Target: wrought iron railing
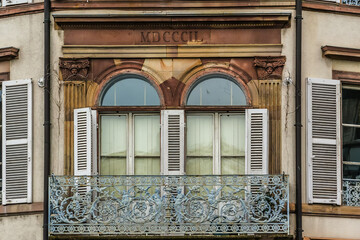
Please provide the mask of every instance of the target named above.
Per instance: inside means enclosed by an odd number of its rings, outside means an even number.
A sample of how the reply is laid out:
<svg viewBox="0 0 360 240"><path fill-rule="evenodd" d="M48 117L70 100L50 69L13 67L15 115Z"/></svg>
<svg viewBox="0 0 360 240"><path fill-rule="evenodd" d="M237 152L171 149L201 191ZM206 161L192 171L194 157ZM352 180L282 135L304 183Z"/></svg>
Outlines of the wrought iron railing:
<svg viewBox="0 0 360 240"><path fill-rule="evenodd" d="M342 4L350 5L359 6L360 6L360 0L342 0Z"/></svg>
<svg viewBox="0 0 360 240"><path fill-rule="evenodd" d="M343 200L342 205L351 206L360 206L360 180L348 179L343 179Z"/></svg>
<svg viewBox="0 0 360 240"><path fill-rule="evenodd" d="M141 234L145 235L156 234L189 234L193 235L202 234L210 235L215 234L281 233L289 234L289 194L288 175L250 175L248 176L88 176L84 177L66 176L50 176L49 197L49 234Z"/></svg>

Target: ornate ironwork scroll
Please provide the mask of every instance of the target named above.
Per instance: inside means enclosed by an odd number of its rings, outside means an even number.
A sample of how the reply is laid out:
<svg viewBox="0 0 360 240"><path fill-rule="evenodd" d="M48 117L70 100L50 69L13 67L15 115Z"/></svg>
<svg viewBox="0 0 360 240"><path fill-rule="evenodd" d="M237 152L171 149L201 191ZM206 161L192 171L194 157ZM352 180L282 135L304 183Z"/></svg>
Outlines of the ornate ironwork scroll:
<svg viewBox="0 0 360 240"><path fill-rule="evenodd" d="M289 233L289 196L288 177L284 175L268 175L234 176L228 176L86 176L82 177L68 176L54 176L50 177L49 198L49 234L170 234L228 234L267 233Z"/></svg>
<svg viewBox="0 0 360 240"><path fill-rule="evenodd" d="M359 6L360 6L360 0L342 0L342 4L352 5Z"/></svg>
<svg viewBox="0 0 360 240"><path fill-rule="evenodd" d="M343 182L343 205L350 206L360 206L360 180L356 180L344 179Z"/></svg>

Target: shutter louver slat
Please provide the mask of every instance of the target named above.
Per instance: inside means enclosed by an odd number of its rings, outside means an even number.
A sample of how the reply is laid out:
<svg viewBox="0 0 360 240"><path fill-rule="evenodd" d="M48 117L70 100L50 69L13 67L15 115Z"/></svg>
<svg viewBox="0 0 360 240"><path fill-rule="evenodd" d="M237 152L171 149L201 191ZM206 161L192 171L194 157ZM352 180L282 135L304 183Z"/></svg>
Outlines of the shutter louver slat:
<svg viewBox="0 0 360 240"><path fill-rule="evenodd" d="M2 200L2 204L25 203L30 203L32 196L32 156L31 152L32 148L32 87L30 78L25 80L9 81L3 82L3 120L2 124L3 138L3 178L2 183L3 187Z"/></svg>
<svg viewBox="0 0 360 240"><path fill-rule="evenodd" d="M267 109L247 109L246 112L246 130L247 136L246 145L246 174L267 174L268 172L268 113Z"/></svg>
<svg viewBox="0 0 360 240"><path fill-rule="evenodd" d="M316 79L307 79L308 88L307 91L308 96L307 101L307 132L308 151L307 158L308 165L307 175L308 197L309 203L317 203L340 204L340 193L341 189L340 182L340 148L339 140L340 124L338 119L340 106L340 82L336 80Z"/></svg>
<svg viewBox="0 0 360 240"><path fill-rule="evenodd" d="M163 174L178 175L182 175L184 172L184 110L163 110L161 114L162 118L162 139L163 155L162 153L163 171L162 169Z"/></svg>

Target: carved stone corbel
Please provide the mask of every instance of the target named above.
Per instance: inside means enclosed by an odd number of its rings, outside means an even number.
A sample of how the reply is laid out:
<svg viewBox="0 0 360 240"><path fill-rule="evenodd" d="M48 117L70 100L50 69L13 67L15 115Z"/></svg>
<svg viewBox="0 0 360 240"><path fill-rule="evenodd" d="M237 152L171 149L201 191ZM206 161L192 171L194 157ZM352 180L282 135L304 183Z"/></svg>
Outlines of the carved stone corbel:
<svg viewBox="0 0 360 240"><path fill-rule="evenodd" d="M254 64L257 74L259 80L276 79L280 79L282 78L282 74L283 68L285 64L286 58L282 56L283 57L255 57Z"/></svg>
<svg viewBox="0 0 360 240"><path fill-rule="evenodd" d="M62 76L63 81L86 81L87 79L90 66L90 62L89 59L85 58L81 59L77 59L71 58L73 59L60 58L60 62L59 65Z"/></svg>

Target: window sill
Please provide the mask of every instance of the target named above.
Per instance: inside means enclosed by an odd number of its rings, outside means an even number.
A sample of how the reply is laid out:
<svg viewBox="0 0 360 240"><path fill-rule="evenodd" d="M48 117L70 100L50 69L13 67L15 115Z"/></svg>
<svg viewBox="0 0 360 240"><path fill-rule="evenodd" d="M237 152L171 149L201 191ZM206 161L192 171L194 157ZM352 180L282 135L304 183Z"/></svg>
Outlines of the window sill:
<svg viewBox="0 0 360 240"><path fill-rule="evenodd" d="M10 215L28 214L35 213L43 213L43 202L37 202L35 203L27 204L23 204L5 205L6 206L1 205L0 208L0 217Z"/></svg>
<svg viewBox="0 0 360 240"><path fill-rule="evenodd" d="M302 204L302 211L303 215L310 216L334 217L358 218L360 218L360 207L346 206L327 205L325 204ZM295 213L295 203L290 203L290 211L291 213Z"/></svg>

